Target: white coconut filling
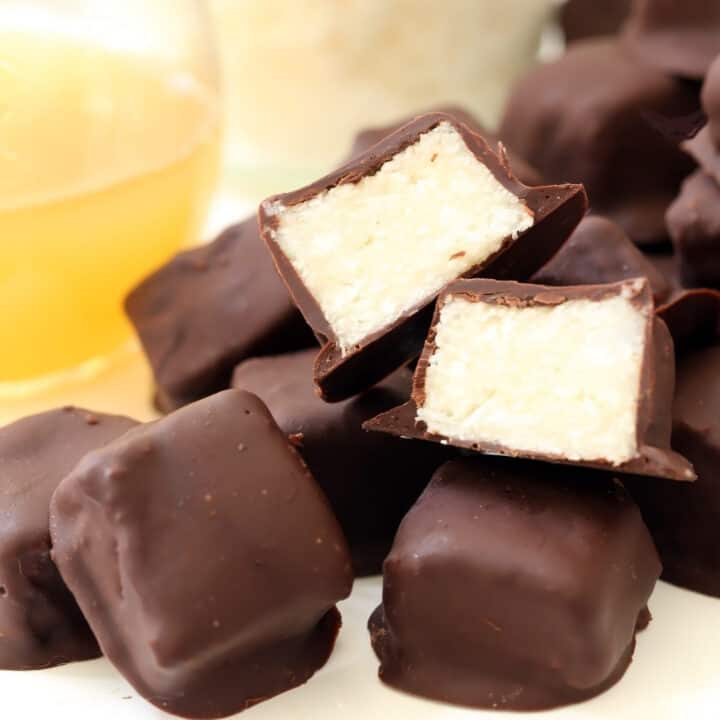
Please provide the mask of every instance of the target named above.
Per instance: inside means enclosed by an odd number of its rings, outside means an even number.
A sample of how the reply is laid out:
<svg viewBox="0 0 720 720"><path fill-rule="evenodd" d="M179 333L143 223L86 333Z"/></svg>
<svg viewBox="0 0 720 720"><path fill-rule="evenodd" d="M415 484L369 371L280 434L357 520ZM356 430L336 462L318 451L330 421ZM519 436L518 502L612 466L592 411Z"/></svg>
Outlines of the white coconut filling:
<svg viewBox="0 0 720 720"><path fill-rule="evenodd" d="M647 317L622 295L599 301L579 299L552 306L513 307L472 301L452 295L442 308L437 327L436 346L427 369L424 404L418 408L417 419L425 422L429 431L468 442L496 443L521 452L551 454L575 461L603 459L617 465L638 456L636 426Z"/></svg>
<svg viewBox="0 0 720 720"><path fill-rule="evenodd" d="M405 313L434 295L445 285L499 250L505 237L514 237L533 225L533 215L522 200L507 190L467 147L461 135L445 121L419 137L416 142L386 162L378 172L355 183L337 186L303 203L288 208L278 203L266 206L266 211L279 217L274 238L322 309L344 354L367 337L393 323Z"/></svg>

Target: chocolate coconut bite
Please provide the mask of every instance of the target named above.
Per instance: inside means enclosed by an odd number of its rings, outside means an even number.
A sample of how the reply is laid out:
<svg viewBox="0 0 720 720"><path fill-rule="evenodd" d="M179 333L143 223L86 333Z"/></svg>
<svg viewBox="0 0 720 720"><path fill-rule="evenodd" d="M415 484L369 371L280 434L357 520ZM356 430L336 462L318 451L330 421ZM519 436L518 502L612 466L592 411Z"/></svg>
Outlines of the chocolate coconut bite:
<svg viewBox="0 0 720 720"><path fill-rule="evenodd" d="M709 70L703 86L702 95L702 99L703 107L708 117L708 128L710 136L716 148L720 149L720 53L713 62Z"/></svg>
<svg viewBox="0 0 720 720"><path fill-rule="evenodd" d="M38 669L99 656L100 652L94 637L50 557L49 509L51 496L63 478L86 453L107 444L137 424L128 418L97 413L72 406L26 417L0 429L0 670Z"/></svg>
<svg viewBox="0 0 720 720"><path fill-rule="evenodd" d="M355 137L350 157L353 158L364 153L374 145L412 121L416 116L433 112L440 112L450 115L469 129L477 134L481 135L492 148L496 148L501 139L487 130L474 115L460 107L452 106L447 106L429 110L425 113L419 113L387 126L367 128L359 132ZM530 186L541 185L543 181L540 173L510 148L503 146L509 167L514 175L523 183Z"/></svg>
<svg viewBox="0 0 720 720"><path fill-rule="evenodd" d="M676 293L680 292L684 289L680 275L679 264L677 256L673 254L649 254L645 256L664 277L670 289L669 296L662 301L667 303Z"/></svg>
<svg viewBox="0 0 720 720"><path fill-rule="evenodd" d="M668 242L663 213L676 195L682 179L693 170L693 161L678 147L678 139L671 130L674 123L698 110L697 92L692 87L630 57L610 38L574 43L562 58L532 70L516 84L506 108L499 135L539 171L547 182L581 182L585 184L592 212L604 215L618 223L636 244L653 245Z"/></svg>
<svg viewBox="0 0 720 720"><path fill-rule="evenodd" d="M508 455L688 481L695 477L689 462L670 450L671 411L674 376L673 343L663 321L654 318L654 308L647 279L639 278L614 284L556 287L478 279L453 282L439 297L432 327L415 373L412 400L365 423L364 427L400 436L429 440L485 453Z"/></svg>
<svg viewBox="0 0 720 720"><path fill-rule="evenodd" d="M404 442L386 435L365 432L360 428L364 421L404 401L410 395L412 375L408 369L398 370L372 389L354 398L338 403L325 403L314 392L312 374L316 351L307 350L279 356L247 360L236 368L232 385L257 394L268 407L281 429L293 438L297 448L327 496L348 541L356 574L363 575L379 573L400 521L428 483L433 471L448 455L447 450L429 444Z"/></svg>
<svg viewBox="0 0 720 720"><path fill-rule="evenodd" d="M649 623L647 603L662 567L637 507L616 479L585 468L565 468L526 461L478 457L452 461L440 467L423 495L403 521L384 567L383 602L368 622L372 643L380 662L380 678L389 685L417 695L468 706L509 710L540 710L582 701L607 689L621 678L633 657L636 633Z"/></svg>
<svg viewBox="0 0 720 720"><path fill-rule="evenodd" d="M688 291L659 311L673 334L678 355L677 378L673 411L673 446L692 461L698 476L697 481L691 484L651 481L641 478L628 480L628 489L637 501L654 539L663 562L663 579L685 588L720 597L720 479L718 472L720 464L720 294L709 290Z"/></svg>
<svg viewBox="0 0 720 720"><path fill-rule="evenodd" d="M682 282L686 287L720 287L720 186L713 177L700 170L689 177L683 184L680 193L668 210L667 217L668 229L672 238Z"/></svg>
<svg viewBox="0 0 720 720"><path fill-rule="evenodd" d="M436 113L417 118L334 173L301 190L269 198L259 208L263 236L294 299L323 345L315 366L315 382L324 399L338 402L370 387L419 354L429 322L433 302L440 290L457 277L481 275L502 278L527 278L552 257L585 213L586 199L581 185L566 185L529 188L521 184L485 141L450 115Z"/></svg>
<svg viewBox="0 0 720 720"><path fill-rule="evenodd" d="M86 456L55 492L51 508L52 555L105 654L141 695L163 710L193 719L227 716L304 683L329 659L341 621L335 603L350 594L352 571L345 540L323 494L291 444L256 395L231 389L187 406L158 421L133 430L115 442Z"/></svg>
<svg viewBox="0 0 720 720"><path fill-rule="evenodd" d="M720 4L715 0L634 0L632 12L623 30L622 41L625 48L641 62L655 67L670 74L693 79L703 79L712 60L720 53Z"/></svg>
<svg viewBox="0 0 720 720"><path fill-rule="evenodd" d="M157 388L157 403L162 410L168 411L228 387L233 367L244 358L293 350L314 344L312 335L276 274L269 256L258 234L257 222L254 217L227 229L212 243L180 254L136 287L126 299L126 311L137 332L152 368Z"/></svg>
<svg viewBox="0 0 720 720"><path fill-rule="evenodd" d="M570 0L564 2L560 11L560 23L567 43L592 37L612 35L616 34L629 14L632 4L632 0L580 0Z"/></svg>
<svg viewBox="0 0 720 720"><path fill-rule="evenodd" d="M702 89L701 97L703 109L707 117L707 125L692 139L684 143L683 148L696 159L704 171L720 184L720 56L718 56L710 67Z"/></svg>
<svg viewBox="0 0 720 720"><path fill-rule="evenodd" d="M665 275L630 240L621 227L609 219L595 214L584 218L570 237L553 259L534 275L530 282L555 286L609 283L637 277L647 277L655 302L662 302L670 293L670 285Z"/></svg>

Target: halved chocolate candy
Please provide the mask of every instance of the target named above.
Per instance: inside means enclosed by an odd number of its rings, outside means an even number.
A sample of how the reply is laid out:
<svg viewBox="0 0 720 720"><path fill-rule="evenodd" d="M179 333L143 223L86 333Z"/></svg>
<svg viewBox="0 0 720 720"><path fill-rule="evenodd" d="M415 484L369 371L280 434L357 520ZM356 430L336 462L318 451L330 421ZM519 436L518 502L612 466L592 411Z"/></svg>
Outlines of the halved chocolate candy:
<svg viewBox="0 0 720 720"><path fill-rule="evenodd" d="M419 113L387 126L366 128L357 134L349 158L354 158L362 154L389 135L412 121L415 117L432 112L440 112L450 115L469 129L483 137L492 148L497 148L502 139L487 130L476 117L463 108L455 106L446 106L428 110L424 113ZM542 185L543 181L540 173L510 148L503 145L510 171L523 183L530 186Z"/></svg>
<svg viewBox="0 0 720 720"><path fill-rule="evenodd" d="M352 571L345 540L323 494L290 442L257 396L231 389L183 408L162 419L136 429L102 449L87 455L56 491L51 506L53 557L107 657L143 696L162 709L187 717L214 718L231 714L307 681L328 659L341 623L335 603L350 594Z"/></svg>
<svg viewBox="0 0 720 720"><path fill-rule="evenodd" d="M630 16L624 27L622 35L623 46L643 63L650 65L670 74L693 79L703 79L711 62L720 52L720 4L715 0L635 0Z"/></svg>
<svg viewBox="0 0 720 720"><path fill-rule="evenodd" d="M671 408L674 379L673 343L663 322L654 318L654 308L647 279L640 278L614 284L565 287L555 287L476 279L454 282L440 296L428 338L415 374L412 400L365 423L364 428L449 444L486 453L518 456L688 481L696 478L689 462L670 450Z"/></svg>
<svg viewBox="0 0 720 720"><path fill-rule="evenodd" d="M553 256L582 217L587 205L582 185L566 185L529 188L521 184L483 139L449 115L435 113L416 119L334 173L301 190L269 198L260 207L261 230L277 266L297 304L323 345L315 367L315 382L324 400L339 401L367 389L418 354L430 320L432 301L447 283L459 277L480 275L504 278L527 278Z"/></svg>
<svg viewBox="0 0 720 720"><path fill-rule="evenodd" d="M21 670L43 668L98 656L100 652L96 641L72 596L65 585L50 557L49 507L52 495L64 477L86 453L109 443L137 424L129 418L102 414L74 407L65 407L26 417L0 429L0 669Z"/></svg>
<svg viewBox="0 0 720 720"><path fill-rule="evenodd" d="M650 617L646 605L661 569L657 554L637 507L618 481L599 471L500 458L476 457L449 462L439 468L425 493L404 519L384 567L383 602L368 623L373 646L380 660L380 678L389 685L418 695L465 705L508 710L539 710L577 702L596 695L618 681L632 659L636 631L646 627Z"/></svg>

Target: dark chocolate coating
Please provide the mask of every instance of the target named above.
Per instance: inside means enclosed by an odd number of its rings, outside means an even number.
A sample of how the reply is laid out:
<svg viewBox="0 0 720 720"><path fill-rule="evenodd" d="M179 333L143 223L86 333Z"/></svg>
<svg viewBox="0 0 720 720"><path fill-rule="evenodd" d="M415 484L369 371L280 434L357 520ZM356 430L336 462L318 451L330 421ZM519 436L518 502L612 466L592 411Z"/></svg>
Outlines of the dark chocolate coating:
<svg viewBox="0 0 720 720"><path fill-rule="evenodd" d="M512 93L501 125L500 136L523 157L538 169L546 180L552 182L574 181L585 183L592 212L608 216L620 225L635 243L648 246L668 241L663 217L682 180L694 168L691 159L679 149L673 126L677 120L698 111L698 93L689 86L625 56L615 40L603 39L575 43L559 61L536 67L517 83Z"/></svg>
<svg viewBox="0 0 720 720"><path fill-rule="evenodd" d="M152 367L158 391L157 404L161 410L168 411L228 387L234 365L248 357L290 351L315 344L312 335L277 277L267 251L259 237L256 218L252 217L227 229L212 243L179 254L145 280L129 294L126 300L126 311L137 332Z"/></svg>
<svg viewBox="0 0 720 720"><path fill-rule="evenodd" d="M582 185L563 185L529 188L515 179L507 166L505 155L497 156L484 140L450 115L433 113L415 119L336 171L300 190L269 198L261 204L259 212L261 233L273 256L274 261L294 300L323 346L316 360L315 381L318 391L326 401L334 402L346 399L366 390L419 355L430 322L435 296L431 296L381 331L364 339L356 348L343 356L330 325L313 297L273 237L278 220L272 209L273 203L281 202L285 207L300 204L336 186L357 182L374 173L388 160L415 142L420 136L445 121L453 126L480 163L484 164L501 184L524 201L535 217L535 224L516 238L507 238L500 249L483 263L468 270L463 277L483 276L524 279L529 277L554 255L579 222L587 209L587 199Z"/></svg>
<svg viewBox="0 0 720 720"><path fill-rule="evenodd" d="M137 424L128 418L101 414L77 408L68 407L26 417L0 429L0 669L21 670L42 668L97 657L101 652L80 611L50 558L49 508L51 496L63 478L86 453L113 440Z"/></svg>
<svg viewBox="0 0 720 720"><path fill-rule="evenodd" d="M633 244L620 226L607 218L590 215L583 219L569 239L552 260L533 276L532 283L557 286L609 283L636 277L646 277L650 284L655 301L660 302L670 295L670 286L664 274Z"/></svg>
<svg viewBox="0 0 720 720"><path fill-rule="evenodd" d="M598 694L619 680L633 657L636 631L646 627L650 617L646 605L661 569L657 554L637 507L618 481L596 471L497 458L467 458L446 463L436 472L427 490L403 521L384 567L383 603L369 623L373 646L381 662L380 677L386 683L415 694L468 706L513 710L539 710L578 702Z"/></svg>
<svg viewBox="0 0 720 720"><path fill-rule="evenodd" d="M411 393L412 372L402 368L363 395L338 403L325 403L314 392L312 373L316 353L312 349L280 356L247 360L238 366L233 377L233 386L255 393L266 403L277 423L286 434L298 436L297 448L328 498L348 541L356 575L367 575L381 572L382 561L387 554L400 521L428 483L433 471L447 456L447 450L424 443L403 443L400 439L362 431L362 422L404 401Z"/></svg>
<svg viewBox="0 0 720 720"><path fill-rule="evenodd" d="M577 465L624 473L662 477L680 481L692 481L696 477L689 462L670 448L672 403L674 384L674 360L672 339L663 321L653 317L653 303L648 283L639 279L612 284L556 287L481 279L455 281L439 297L429 334L414 375L412 398L406 403L363 423L365 429L384 432L397 436L437 442L478 452L528 458L554 463ZM599 301L625 293L647 316L645 356L642 363L637 421L638 456L619 465L614 465L603 458L581 461L570 460L562 456L528 452L494 443L465 441L458 438L429 432L424 423L416 420L418 407L424 403L426 371L435 350L435 328L439 320L443 303L452 295L462 295L473 301L521 307L556 305L571 300L583 299Z"/></svg>
<svg viewBox="0 0 720 720"><path fill-rule="evenodd" d="M720 149L713 143L709 127L705 126L693 138L682 143L683 149L696 160L701 169L720 183Z"/></svg>
<svg viewBox="0 0 720 720"><path fill-rule="evenodd" d="M656 253L644 255L651 263L664 277L669 289L669 295L661 302L668 302L674 295L683 290L683 286L679 270L677 257L673 254L657 254Z"/></svg>
<svg viewBox="0 0 720 720"><path fill-rule="evenodd" d="M711 138L716 148L720 149L720 49L718 56L712 63L705 79L701 95L703 107L708 118L708 125Z"/></svg>
<svg viewBox="0 0 720 720"><path fill-rule="evenodd" d="M709 289L692 289L681 292L664 305L657 309L657 314L665 323L673 338L675 353L680 356L692 349L705 347L713 344L716 336L720 336L720 292Z"/></svg>
<svg viewBox="0 0 720 720"><path fill-rule="evenodd" d="M95 634L104 653L140 694L162 709L186 717L211 718L229 715L305 682L329 658L341 621L334 603L350 594L352 573L345 540L323 494L298 455L260 400L250 393L230 389L183 408L158 421L137 428L103 449L89 454L61 484L50 505L54 559Z"/></svg>
<svg viewBox="0 0 720 720"><path fill-rule="evenodd" d="M666 73L693 79L703 79L712 61L720 52L720 3L716 0L634 0L633 9L622 33L623 46L641 62L653 66Z"/></svg>
<svg viewBox="0 0 720 720"><path fill-rule="evenodd" d="M629 13L632 5L632 0L567 0L560 10L560 21L567 43L598 36L613 35L618 32Z"/></svg>
<svg viewBox="0 0 720 720"><path fill-rule="evenodd" d="M720 287L720 185L710 176L699 170L684 181L680 193L667 212L667 224L678 260L681 280L688 287Z"/></svg>
<svg viewBox="0 0 720 720"><path fill-rule="evenodd" d="M698 162L705 172L711 175L720 184L720 55L712 64L703 85L701 97L703 108L707 117L707 126L703 129L692 139L684 143L684 147Z"/></svg>
<svg viewBox="0 0 720 720"><path fill-rule="evenodd" d="M701 290L687 293L658 311L666 320L673 334L678 352L677 379L673 412L673 445L692 461L698 476L697 482L690 484L648 482L643 478L630 478L626 485L637 501L652 534L663 562L663 579L685 588L720 597L720 431L720 296L717 292Z"/></svg>
<svg viewBox="0 0 720 720"><path fill-rule="evenodd" d="M359 132L355 137L353 146L350 155L350 160L362 154L390 134L398 130L410 122L416 117L425 114L435 112L441 112L452 116L458 121L477 134L483 137L490 146L496 148L502 139L488 131L474 115L460 107L454 106L445 106L428 110L424 113L419 113L387 126L367 128ZM530 186L541 185L543 181L540 173L509 147L505 147L509 169L523 183Z"/></svg>

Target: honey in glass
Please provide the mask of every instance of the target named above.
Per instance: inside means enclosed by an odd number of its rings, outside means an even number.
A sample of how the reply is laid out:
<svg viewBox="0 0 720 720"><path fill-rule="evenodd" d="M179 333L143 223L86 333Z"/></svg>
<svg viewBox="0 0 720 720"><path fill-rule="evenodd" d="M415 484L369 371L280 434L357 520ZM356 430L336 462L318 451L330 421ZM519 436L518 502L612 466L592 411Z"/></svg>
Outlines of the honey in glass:
<svg viewBox="0 0 720 720"><path fill-rule="evenodd" d="M132 286L199 233L214 185L219 143L217 98L213 86L171 56L153 56L129 29L120 23L116 31L98 39L70 14L63 23L40 12L27 12L0 6L0 388L16 388L110 353L130 335L122 309L123 297Z"/></svg>

